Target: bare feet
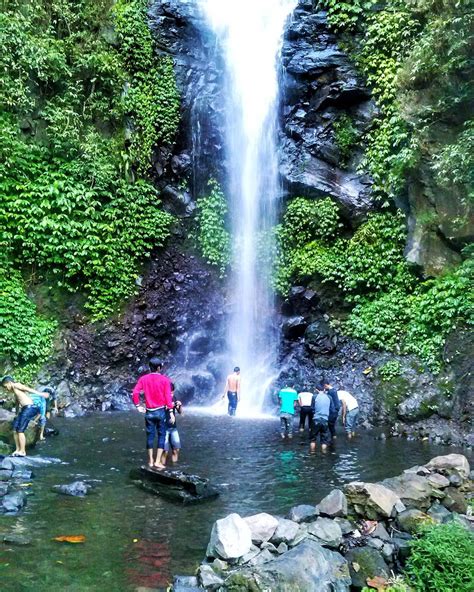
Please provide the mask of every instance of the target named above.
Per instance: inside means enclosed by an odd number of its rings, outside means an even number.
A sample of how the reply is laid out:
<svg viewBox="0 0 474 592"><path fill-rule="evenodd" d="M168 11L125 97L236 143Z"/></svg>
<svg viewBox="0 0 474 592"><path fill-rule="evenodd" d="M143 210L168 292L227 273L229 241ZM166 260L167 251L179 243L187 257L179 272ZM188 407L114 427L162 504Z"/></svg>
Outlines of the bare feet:
<svg viewBox="0 0 474 592"><path fill-rule="evenodd" d="M155 463L153 466L153 468L161 470L167 468L161 463Z"/></svg>

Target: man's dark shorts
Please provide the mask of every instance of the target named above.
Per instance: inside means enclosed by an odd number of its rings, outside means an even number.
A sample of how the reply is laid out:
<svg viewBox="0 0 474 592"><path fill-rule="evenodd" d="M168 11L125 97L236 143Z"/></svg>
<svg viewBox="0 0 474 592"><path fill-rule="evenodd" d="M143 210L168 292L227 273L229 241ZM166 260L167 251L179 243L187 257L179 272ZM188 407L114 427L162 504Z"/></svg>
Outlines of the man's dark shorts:
<svg viewBox="0 0 474 592"><path fill-rule="evenodd" d="M330 436L328 422L321 420L313 420L312 425L310 436L310 441L316 443L319 435L321 444L329 444L331 439Z"/></svg>
<svg viewBox="0 0 474 592"><path fill-rule="evenodd" d="M23 406L20 412L14 420L12 426L14 431L18 433L24 433L26 430L30 421L36 417L40 413L40 409L35 405L27 405Z"/></svg>

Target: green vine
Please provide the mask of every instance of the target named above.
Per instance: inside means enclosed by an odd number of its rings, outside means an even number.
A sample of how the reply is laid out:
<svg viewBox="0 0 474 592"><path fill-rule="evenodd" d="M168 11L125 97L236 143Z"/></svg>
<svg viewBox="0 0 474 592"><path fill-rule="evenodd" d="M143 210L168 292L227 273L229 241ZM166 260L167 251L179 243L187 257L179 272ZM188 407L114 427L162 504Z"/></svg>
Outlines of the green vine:
<svg viewBox="0 0 474 592"><path fill-rule="evenodd" d="M224 195L219 185L216 181L209 181L210 194L197 200L197 241L202 254L208 263L218 268L221 278L225 275L227 269L230 262L231 254L231 239L230 234L227 228L227 220L228 206Z"/></svg>

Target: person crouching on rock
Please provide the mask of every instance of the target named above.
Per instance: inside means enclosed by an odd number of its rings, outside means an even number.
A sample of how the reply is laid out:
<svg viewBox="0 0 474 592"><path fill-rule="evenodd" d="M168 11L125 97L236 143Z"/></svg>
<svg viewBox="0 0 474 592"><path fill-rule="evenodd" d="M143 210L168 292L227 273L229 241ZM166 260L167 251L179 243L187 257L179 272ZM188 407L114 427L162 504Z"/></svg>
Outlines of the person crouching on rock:
<svg viewBox="0 0 474 592"><path fill-rule="evenodd" d="M322 390L313 395L312 401L313 419L310 435L310 447L311 451L316 450L316 444L319 436L322 451L325 451L330 441L330 435L328 422L331 411L334 409L331 398Z"/></svg>
<svg viewBox="0 0 474 592"><path fill-rule="evenodd" d="M149 362L150 372L139 379L133 390L132 399L138 411L145 414L146 438L146 444L148 455L148 467L161 469L165 468L161 461L164 449L166 434L166 422L167 410L169 414L169 423L175 423L172 397L171 396L171 380L162 373L163 364L158 358L152 358ZM140 394L144 393L145 409L140 403ZM155 440L157 436L156 456L155 453Z"/></svg>
<svg viewBox="0 0 474 592"><path fill-rule="evenodd" d="M171 382L171 391L173 403L174 417L174 423L170 423L169 412L167 416L165 445L161 463L166 466L166 464L170 448L172 452L171 459L173 463L177 462L179 457L179 453L181 446L179 434L176 424L176 413L182 414L182 409L183 407L181 401L175 400L174 393L174 384Z"/></svg>
<svg viewBox="0 0 474 592"><path fill-rule="evenodd" d="M45 399L48 397L48 393L41 393L22 384L14 381L13 377L9 376L4 376L1 381L1 386L15 394L17 415L13 422L13 432L16 449L11 456L26 456L26 441L25 432L28 426L29 422L39 415L41 415L41 410L38 404L38 400L34 403L33 396Z"/></svg>

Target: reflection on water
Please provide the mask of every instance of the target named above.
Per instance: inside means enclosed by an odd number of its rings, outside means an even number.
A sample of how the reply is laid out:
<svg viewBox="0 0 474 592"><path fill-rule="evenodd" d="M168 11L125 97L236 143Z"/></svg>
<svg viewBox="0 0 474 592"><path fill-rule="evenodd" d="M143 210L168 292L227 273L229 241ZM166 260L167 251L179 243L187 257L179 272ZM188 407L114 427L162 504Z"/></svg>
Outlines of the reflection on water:
<svg viewBox="0 0 474 592"><path fill-rule="evenodd" d="M174 573L192 573L203 556L214 520L234 511L244 515L262 511L285 515L291 506L301 503L316 503L333 488L356 479L373 481L400 473L404 468L425 462L433 456L455 451L423 442L408 442L401 440L377 441L368 434L361 434L349 445L341 433L334 449L310 455L307 441L297 434L292 442L280 441L279 420L240 421L234 418L186 414L178 423L184 446L180 468L208 477L221 488L221 496L215 501L196 506L178 506L138 489L128 479L128 472L142 462L144 455L143 417L135 413L125 414L102 414L74 420L56 420L62 433L42 446L41 453L59 456L70 464L37 469L26 511L20 518L0 516L0 538L8 532L27 533L33 541L27 548L4 545L0 548L0 567L1 589L6 592L39 591L95 592L135 590L140 587L156 589L164 587ZM93 493L83 499L60 496L50 490L52 485L69 482L78 476L101 480ZM69 545L52 542L54 536L82 534L87 537L84 545Z"/></svg>

